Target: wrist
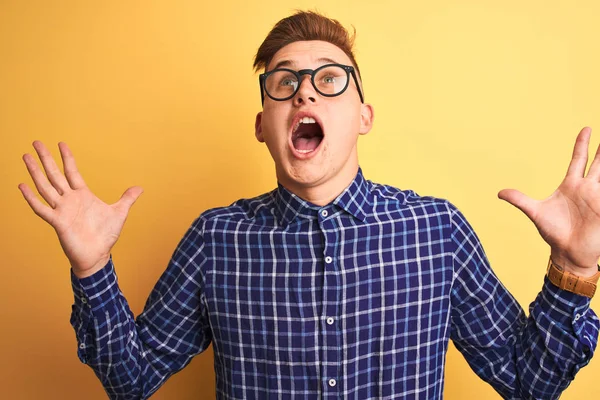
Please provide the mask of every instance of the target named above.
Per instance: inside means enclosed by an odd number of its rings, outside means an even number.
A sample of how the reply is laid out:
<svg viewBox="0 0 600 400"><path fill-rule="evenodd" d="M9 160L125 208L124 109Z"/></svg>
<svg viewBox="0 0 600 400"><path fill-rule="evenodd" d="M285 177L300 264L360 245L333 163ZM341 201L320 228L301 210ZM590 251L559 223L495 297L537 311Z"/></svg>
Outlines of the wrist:
<svg viewBox="0 0 600 400"><path fill-rule="evenodd" d="M553 263L559 266L564 271L583 278L590 278L598 273L597 257L593 260L591 259L575 258L567 256L563 252L552 250L550 257ZM572 261L577 259L577 262Z"/></svg>
<svg viewBox="0 0 600 400"><path fill-rule="evenodd" d="M72 265L73 274L79 279L86 278L94 274L102 269L107 265L110 260L110 255L102 258L90 268L82 269L78 268L74 265Z"/></svg>

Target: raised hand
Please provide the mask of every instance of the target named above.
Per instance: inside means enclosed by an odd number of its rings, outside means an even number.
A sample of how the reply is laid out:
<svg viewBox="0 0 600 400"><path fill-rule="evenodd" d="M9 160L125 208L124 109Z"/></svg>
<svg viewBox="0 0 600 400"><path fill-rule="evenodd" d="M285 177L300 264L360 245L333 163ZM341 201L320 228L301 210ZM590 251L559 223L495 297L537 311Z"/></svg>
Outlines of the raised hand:
<svg viewBox="0 0 600 400"><path fill-rule="evenodd" d="M78 170L72 153L65 143L58 143L64 168L64 175L59 169L51 154L42 142L36 140L33 145L40 159L46 174L42 170L33 156L29 154L24 154L23 159L39 193L48 205L39 200L31 189L24 182L18 186L33 211L55 229L64 252L69 260L76 276L82 278L91 275L106 265L110 257L110 252L120 234L131 207L143 191L141 187L132 187L126 190L118 202L108 205L95 196L88 188Z"/></svg>
<svg viewBox="0 0 600 400"><path fill-rule="evenodd" d="M591 132L591 128L585 127L580 132L576 140L572 158L565 179L550 197L540 201L532 199L517 190L511 189L504 189L498 193L498 197L510 203L525 213L533 222L543 238L551 247L551 254L553 261L572 273L582 276L591 276L598 272L597 263L600 253L600 146L597 151L586 177L585 172L588 159L588 150Z"/></svg>

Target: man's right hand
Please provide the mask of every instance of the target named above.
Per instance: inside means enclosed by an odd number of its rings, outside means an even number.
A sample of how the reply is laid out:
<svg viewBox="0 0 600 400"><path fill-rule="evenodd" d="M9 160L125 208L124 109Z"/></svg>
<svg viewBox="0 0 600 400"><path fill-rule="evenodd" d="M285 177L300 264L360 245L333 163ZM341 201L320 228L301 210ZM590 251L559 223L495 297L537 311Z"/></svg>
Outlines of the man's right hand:
<svg viewBox="0 0 600 400"><path fill-rule="evenodd" d="M23 159L39 193L48 205L39 200L31 188L22 183L18 186L27 202L36 214L51 225L55 229L62 247L71 264L74 274L80 278L90 276L105 266L110 257L110 252L118 238L131 207L143 191L141 187L132 187L126 190L119 201L111 205L104 203L91 192L77 169L74 157L66 144L61 142L59 146L64 168L64 175L59 169L51 154L42 142L36 140L33 145L40 159L46 174L42 170L32 155L24 154Z"/></svg>

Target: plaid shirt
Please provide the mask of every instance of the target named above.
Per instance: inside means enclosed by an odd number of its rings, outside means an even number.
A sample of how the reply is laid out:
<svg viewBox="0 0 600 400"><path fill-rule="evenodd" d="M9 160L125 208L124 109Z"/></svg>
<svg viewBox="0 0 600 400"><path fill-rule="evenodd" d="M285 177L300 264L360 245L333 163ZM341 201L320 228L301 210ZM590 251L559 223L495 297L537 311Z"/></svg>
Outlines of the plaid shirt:
<svg viewBox="0 0 600 400"><path fill-rule="evenodd" d="M331 203L323 208L302 200L282 187L256 198L239 200L231 206L207 211L194 222L177 247L168 266L151 293L142 314L135 320L118 286L112 259L103 270L83 280L71 275L75 298L71 320L79 344L78 357L95 370L111 399L147 399L171 376L212 343L214 347L217 399L359 399L382 398L439 399L443 398L444 364L450 338L475 372L505 398L558 398L580 368L589 362L597 342L599 323L586 298L559 289L546 280L527 316L493 273L478 238L462 214L449 201L366 181L360 170L351 185Z"/></svg>

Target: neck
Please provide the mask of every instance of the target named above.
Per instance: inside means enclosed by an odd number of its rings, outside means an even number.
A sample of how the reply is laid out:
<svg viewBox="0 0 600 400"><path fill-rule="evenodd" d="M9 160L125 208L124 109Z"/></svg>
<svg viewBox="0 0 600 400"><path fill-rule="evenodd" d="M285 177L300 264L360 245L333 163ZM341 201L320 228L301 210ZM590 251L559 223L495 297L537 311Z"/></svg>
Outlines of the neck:
<svg viewBox="0 0 600 400"><path fill-rule="evenodd" d="M352 182L355 178L358 171L358 164L356 164L344 169L334 176L328 178L322 182L317 184L308 186L294 182L280 180L281 184L288 190L304 200L309 202L318 206L324 206L330 203L342 193Z"/></svg>

